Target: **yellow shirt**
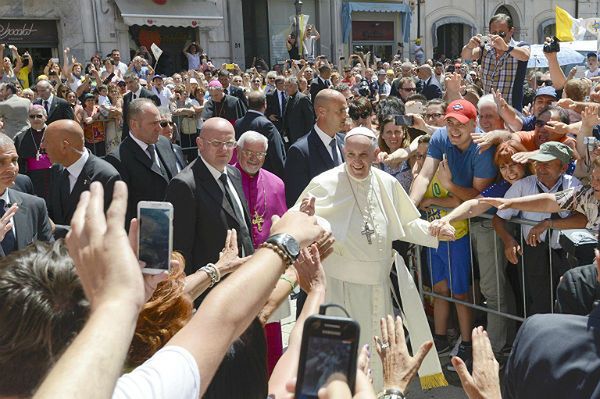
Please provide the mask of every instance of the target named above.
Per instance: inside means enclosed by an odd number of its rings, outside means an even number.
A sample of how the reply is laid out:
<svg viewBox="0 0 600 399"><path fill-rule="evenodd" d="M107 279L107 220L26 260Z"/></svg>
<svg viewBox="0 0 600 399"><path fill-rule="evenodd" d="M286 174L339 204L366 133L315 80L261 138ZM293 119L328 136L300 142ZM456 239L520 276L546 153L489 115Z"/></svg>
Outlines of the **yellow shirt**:
<svg viewBox="0 0 600 399"><path fill-rule="evenodd" d="M26 89L30 87L29 82L29 73L30 71L29 66L24 66L23 65L17 74L17 78L21 83L23 89Z"/></svg>
<svg viewBox="0 0 600 399"><path fill-rule="evenodd" d="M449 193L442 185L439 180L436 172L427 189L424 198L447 198ZM453 221L451 224L456 230L455 237L458 239L464 237L468 232L468 220ZM426 217L428 221L439 219L448 213L446 210L435 207L428 209Z"/></svg>

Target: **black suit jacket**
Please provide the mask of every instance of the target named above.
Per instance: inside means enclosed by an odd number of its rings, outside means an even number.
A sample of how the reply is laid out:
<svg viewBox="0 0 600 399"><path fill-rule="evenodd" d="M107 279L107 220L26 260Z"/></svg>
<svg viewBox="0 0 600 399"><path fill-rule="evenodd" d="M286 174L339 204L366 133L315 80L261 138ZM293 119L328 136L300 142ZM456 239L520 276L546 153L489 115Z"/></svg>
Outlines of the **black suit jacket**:
<svg viewBox="0 0 600 399"><path fill-rule="evenodd" d="M294 95L289 97L286 106L284 118L284 126L283 133L288 139L288 145L291 145L301 137L307 134L312 128L315 122L314 109L309 97L297 91Z"/></svg>
<svg viewBox="0 0 600 399"><path fill-rule="evenodd" d="M245 112L244 105L237 97L230 95L225 95L220 103L216 103L211 99L205 102L201 118L205 120L214 117L221 117L228 120L233 124L238 119L244 116Z"/></svg>
<svg viewBox="0 0 600 399"><path fill-rule="evenodd" d="M314 128L309 133L301 138L288 150L285 168L285 181L286 200L288 207L293 206L302 192L306 187L312 178L334 167L334 163L330 154L320 138ZM343 162L343 145L344 135L337 133L337 144Z"/></svg>
<svg viewBox="0 0 600 399"><path fill-rule="evenodd" d="M52 102L49 104L49 108L48 117L46 123L48 125L53 122L57 120L65 119L69 119L74 120L74 113L73 109L69 103L65 100L55 95L54 94ZM34 104L43 105L42 99L38 99L34 101Z"/></svg>
<svg viewBox="0 0 600 399"><path fill-rule="evenodd" d="M245 256L253 253L253 244L250 236L241 234L240 225L244 222L250 231L249 213L246 200L243 192L240 173L235 167L227 166L227 173L242 203L244 210L244 220L239 221L224 195L223 191L199 156L170 182L167 189L165 200L172 203L174 208L174 222L173 249L182 253L186 261L185 271L188 275L194 272L209 262L216 263L224 245L228 229L235 228L238 233L238 247L244 250Z"/></svg>
<svg viewBox="0 0 600 399"><path fill-rule="evenodd" d="M133 92L127 92L123 97L123 108L122 106L123 116L122 139L123 139L129 136L128 115L128 107L132 100L133 96ZM151 91L142 87L140 93L139 98L149 98L158 108L161 104L159 97Z"/></svg>
<svg viewBox="0 0 600 399"><path fill-rule="evenodd" d="M177 161L182 171L188 164L188 162L186 157L183 152L182 148L178 145L173 143L171 145Z"/></svg>
<svg viewBox="0 0 600 399"><path fill-rule="evenodd" d="M8 194L11 204L17 204L19 208L13 217L14 225L16 232L16 249L19 250L24 248L36 240L49 242L53 241L52 231L46 207L45 201L38 197L31 195L9 188ZM5 257L4 252L0 246L0 257Z"/></svg>
<svg viewBox="0 0 600 399"><path fill-rule="evenodd" d="M63 183L63 179L69 179L62 174L65 169L62 165L56 164L52 165L52 180L49 204L49 215L55 224L60 225L69 225L82 193L88 190L92 182L97 181L102 183L104 190L104 208L107 210L112 200L112 195L115 182L121 179L118 171L109 163L89 153L89 157L84 166L70 194L65 195L61 192L64 187ZM67 201L62 200L66 197Z"/></svg>
<svg viewBox="0 0 600 399"><path fill-rule="evenodd" d="M423 82L421 90L421 94L425 96L427 100L431 100L435 98L442 98L443 94L440 84L434 76L431 76L430 78Z"/></svg>
<svg viewBox="0 0 600 399"><path fill-rule="evenodd" d="M280 94L276 89L273 92L266 95L267 106L264 114L267 119L273 123L279 132L283 132L283 126L284 116L281 111L280 106ZM272 116L278 117L275 121L271 121Z"/></svg>
<svg viewBox="0 0 600 399"><path fill-rule="evenodd" d="M168 183L177 173L176 159L169 140L160 135L156 147L157 155L165 168L166 176L162 175L156 164L152 162L147 153L130 137L125 138L114 151L106 156L105 160L112 164L119 173L122 180L128 185L128 205L126 223L128 227L131 218L136 217L138 202L143 200L148 201L163 201Z"/></svg>
<svg viewBox="0 0 600 399"><path fill-rule="evenodd" d="M311 81L310 86L310 93L313 104L316 97L316 96L320 91L330 87L325 84L324 80L319 77L316 77Z"/></svg>
<svg viewBox="0 0 600 399"><path fill-rule="evenodd" d="M519 398L600 398L600 306L596 306L588 316L557 314L537 314L525 320L515 340L511 354L505 367L505 375L502 386L502 398L508 399Z"/></svg>
<svg viewBox="0 0 600 399"><path fill-rule="evenodd" d="M21 192L26 194L35 195L34 187L30 177L24 174L19 173L16 177L14 184L12 187L13 189Z"/></svg>
<svg viewBox="0 0 600 399"><path fill-rule="evenodd" d="M226 90L226 94L228 94L238 98L242 104L244 112L246 112L248 108L248 101L245 92L242 88L236 87L230 84L228 88Z"/></svg>
<svg viewBox="0 0 600 399"><path fill-rule="evenodd" d="M282 138L279 132L273 123L266 118L263 114L257 111L249 110L243 118L238 119L235 124L236 140L245 132L251 130L260 133L266 137L268 141L267 155L262 167L280 177L283 177L283 172L285 160L285 150Z"/></svg>

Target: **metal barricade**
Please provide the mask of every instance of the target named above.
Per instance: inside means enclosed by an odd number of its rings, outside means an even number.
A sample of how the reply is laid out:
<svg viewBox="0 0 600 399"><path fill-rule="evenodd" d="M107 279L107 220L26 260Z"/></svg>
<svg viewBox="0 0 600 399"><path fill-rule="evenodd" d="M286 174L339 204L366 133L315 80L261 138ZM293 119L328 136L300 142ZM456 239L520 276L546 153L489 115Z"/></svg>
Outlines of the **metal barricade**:
<svg viewBox="0 0 600 399"><path fill-rule="evenodd" d="M525 256L525 237L519 232L517 240L523 253L519 257L518 264L513 266L520 268L520 287L522 298L523 314L511 313L502 310L500 305L502 301L500 297L502 290L506 288L500 282L500 274L504 275L505 262L500 263L498 258L503 259L504 248L498 246L497 234L493 230L494 255L494 264L496 280L497 308L492 308L476 303L478 299L474 263L472 224L475 220L490 220L494 217L488 214L484 214L474 219L469 221L469 237L471 285L471 302L464 301L453 297L452 288L452 273L450 250L448 245L448 258L449 276L448 287L450 291L449 297L433 292L433 275L431 265L422 265L422 247L415 245L416 256L409 256L414 264L409 266L418 279L418 285L421 298L424 304L426 297L441 299L452 303L464 305L474 310L481 311L517 321L523 321L526 317L531 315L528 311L527 289L532 287L527 287ZM555 287L555 275L558 279L554 269L553 250L550 241L553 233L562 231L560 229L555 228L546 230L548 253L548 266L549 286L548 286L550 302L549 306L550 312L554 312ZM522 225L533 226L541 222L515 218L505 221L521 230ZM431 292L426 290L423 281L425 276L427 272L431 286Z"/></svg>

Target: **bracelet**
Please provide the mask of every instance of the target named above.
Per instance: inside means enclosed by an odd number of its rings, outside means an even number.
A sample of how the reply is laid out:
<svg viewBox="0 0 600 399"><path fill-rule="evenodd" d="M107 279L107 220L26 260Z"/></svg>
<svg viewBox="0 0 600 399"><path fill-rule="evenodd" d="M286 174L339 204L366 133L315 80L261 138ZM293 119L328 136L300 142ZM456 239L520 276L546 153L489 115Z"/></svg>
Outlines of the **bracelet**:
<svg viewBox="0 0 600 399"><path fill-rule="evenodd" d="M200 269L200 270L205 272L210 277L211 281L209 288L213 287L214 285L220 281L221 277L220 273L216 267L212 263L208 263L207 265L201 268Z"/></svg>
<svg viewBox="0 0 600 399"><path fill-rule="evenodd" d="M292 266L293 262L293 260L282 250L276 245L266 242L265 242L261 244L259 248L265 248L270 249L280 256L286 265L287 267Z"/></svg>
<svg viewBox="0 0 600 399"><path fill-rule="evenodd" d="M388 388L378 394L377 398L380 399L406 399L405 395L404 394L400 389L394 388Z"/></svg>
<svg viewBox="0 0 600 399"><path fill-rule="evenodd" d="M291 288L290 292L291 292L295 289L296 285L295 283L294 283L284 275L282 275L279 279L288 282L290 284Z"/></svg>

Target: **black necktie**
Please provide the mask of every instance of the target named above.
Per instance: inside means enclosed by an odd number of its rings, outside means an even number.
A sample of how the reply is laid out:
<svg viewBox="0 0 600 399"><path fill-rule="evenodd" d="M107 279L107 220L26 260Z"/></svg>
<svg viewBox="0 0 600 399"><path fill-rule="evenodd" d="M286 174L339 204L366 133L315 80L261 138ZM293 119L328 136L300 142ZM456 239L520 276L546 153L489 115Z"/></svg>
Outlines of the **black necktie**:
<svg viewBox="0 0 600 399"><path fill-rule="evenodd" d="M63 212L66 212L67 206L71 191L70 186L70 178L69 180L70 173L66 168L61 171L60 187L61 203Z"/></svg>
<svg viewBox="0 0 600 399"><path fill-rule="evenodd" d="M15 250L16 242L15 236L11 228L5 235L1 243L2 248L6 257L8 255ZM6 209L5 210L6 204L3 199L0 199L0 217L4 216Z"/></svg>
<svg viewBox="0 0 600 399"><path fill-rule="evenodd" d="M154 144L149 144L147 148L147 151L152 161L152 166L156 166L160 173L162 175L166 177L165 170L161 163L159 158L157 163L157 158L156 149Z"/></svg>
<svg viewBox="0 0 600 399"><path fill-rule="evenodd" d="M224 187L225 196L235 215L241 225L246 225L243 217L240 213L240 211L234 199L235 197L231 191L228 182L228 177L226 173L223 173L219 178Z"/></svg>
<svg viewBox="0 0 600 399"><path fill-rule="evenodd" d="M284 92L283 91L279 94L281 94L281 116L283 117L286 105L286 101Z"/></svg>
<svg viewBox="0 0 600 399"><path fill-rule="evenodd" d="M43 103L44 108L45 108L47 116L49 113L49 104L48 100L44 100Z"/></svg>
<svg viewBox="0 0 600 399"><path fill-rule="evenodd" d="M330 145L332 152L332 157L334 165L334 166L338 166L340 165L340 161L338 156L337 147L337 142L335 137L330 141Z"/></svg>

